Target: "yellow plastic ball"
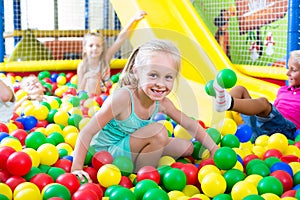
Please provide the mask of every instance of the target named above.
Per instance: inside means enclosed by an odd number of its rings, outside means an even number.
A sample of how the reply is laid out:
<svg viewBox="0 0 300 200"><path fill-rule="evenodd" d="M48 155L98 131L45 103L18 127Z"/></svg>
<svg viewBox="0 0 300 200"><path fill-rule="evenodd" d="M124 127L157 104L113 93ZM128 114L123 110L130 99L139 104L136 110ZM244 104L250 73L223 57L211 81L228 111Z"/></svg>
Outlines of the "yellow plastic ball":
<svg viewBox="0 0 300 200"><path fill-rule="evenodd" d="M40 197L41 199L41 196L39 188L34 183L28 182L24 182L19 184L18 184L14 190L13 195L14 195L14 199L16 199L16 197L18 194L19 193L23 190L27 189L31 189L33 191L29 192L33 195L32 196ZM24 195L19 195L19 198L22 198L20 197ZM32 199L30 198L29 198L27 199Z"/></svg>
<svg viewBox="0 0 300 200"><path fill-rule="evenodd" d="M86 99L83 104L83 108L84 107L90 108L94 106L98 106L98 104L94 99L90 98L88 99Z"/></svg>
<svg viewBox="0 0 300 200"><path fill-rule="evenodd" d="M43 105L38 105L34 108L34 112L33 116L38 120L45 120L47 117L49 113L49 111L47 107Z"/></svg>
<svg viewBox="0 0 300 200"><path fill-rule="evenodd" d="M25 189L24 189L19 192L14 196L14 200L29 200L27 199L34 200L40 200L42 197L40 193L35 190L31 188L27 188Z"/></svg>
<svg viewBox="0 0 300 200"><path fill-rule="evenodd" d="M168 197L169 195L170 200L176 200L180 197L185 196L185 194L183 192L175 190L168 192Z"/></svg>
<svg viewBox="0 0 300 200"><path fill-rule="evenodd" d="M78 135L78 133L76 132L71 132L73 133L69 133L65 138L65 142L71 145L74 150L76 143L76 142Z"/></svg>
<svg viewBox="0 0 300 200"><path fill-rule="evenodd" d="M7 123L6 125L9 130L9 133L11 133L16 130L18 129L17 125L11 122Z"/></svg>
<svg viewBox="0 0 300 200"><path fill-rule="evenodd" d="M54 132L57 132L62 134L63 132L63 131L60 125L56 124L48 124L46 127L46 136L47 136Z"/></svg>
<svg viewBox="0 0 300 200"><path fill-rule="evenodd" d="M243 180L251 183L255 186L257 186L259 182L263 177L257 174L252 174L248 176Z"/></svg>
<svg viewBox="0 0 300 200"><path fill-rule="evenodd" d="M255 145L257 146L261 146L266 147L268 143L269 137L268 135L261 135L257 137L255 141Z"/></svg>
<svg viewBox="0 0 300 200"><path fill-rule="evenodd" d="M78 77L79 76L75 75L70 79L70 83L77 85L78 83Z"/></svg>
<svg viewBox="0 0 300 200"><path fill-rule="evenodd" d="M98 170L97 175L97 179L100 185L107 188L108 187L114 185L118 185L121 180L121 172L119 168L112 164L105 164Z"/></svg>
<svg viewBox="0 0 300 200"><path fill-rule="evenodd" d="M283 155L293 155L299 157L300 157L300 150L297 146L291 145L289 145L286 149Z"/></svg>
<svg viewBox="0 0 300 200"><path fill-rule="evenodd" d="M295 174L300 171L300 163L298 162L290 162L289 165L292 169L293 173L294 174Z"/></svg>
<svg viewBox="0 0 300 200"><path fill-rule="evenodd" d="M54 118L53 119L56 124L61 124L59 125L67 126L68 124L68 120L69 116L67 112L60 110L59 110L54 114Z"/></svg>
<svg viewBox="0 0 300 200"><path fill-rule="evenodd" d="M57 84L62 85L66 84L66 80L67 82L66 77L62 76L58 76L56 80Z"/></svg>
<svg viewBox="0 0 300 200"><path fill-rule="evenodd" d="M28 105L23 111L24 115L29 116L34 116L35 110L35 106L33 105Z"/></svg>
<svg viewBox="0 0 300 200"><path fill-rule="evenodd" d="M59 88L57 88L54 92L55 95L59 97L63 97L62 96L65 91L63 89Z"/></svg>
<svg viewBox="0 0 300 200"><path fill-rule="evenodd" d="M68 156L69 154L70 156L73 151L73 147L69 144L65 143L61 143L56 146L56 147L59 151L60 149L64 149L68 152Z"/></svg>
<svg viewBox="0 0 300 200"><path fill-rule="evenodd" d="M209 197L214 197L218 195L218 194L222 194L225 192L226 188L226 181L224 177L221 174L217 173L208 173L203 179L201 183L201 188L204 194L208 196Z"/></svg>
<svg viewBox="0 0 300 200"><path fill-rule="evenodd" d="M15 93L16 101L18 101L24 97L27 96L27 92L21 89L19 90Z"/></svg>
<svg viewBox="0 0 300 200"><path fill-rule="evenodd" d="M11 147L16 151L21 151L22 149L22 145L20 141L18 139L12 138L7 137L7 138L2 139L0 143L0 146L7 146Z"/></svg>
<svg viewBox="0 0 300 200"><path fill-rule="evenodd" d="M228 134L235 134L237 130L237 126L236 122L232 119L228 118L224 118L224 120L222 120L219 124L217 129L218 129L221 134L222 135L224 136Z"/></svg>
<svg viewBox="0 0 300 200"><path fill-rule="evenodd" d="M46 132L46 128L42 127L39 127L34 130L37 132L38 132L42 133L47 136Z"/></svg>
<svg viewBox="0 0 300 200"><path fill-rule="evenodd" d="M190 197L191 196L198 194L200 194L200 191L196 186L192 185L186 185L182 191L185 195Z"/></svg>
<svg viewBox="0 0 300 200"><path fill-rule="evenodd" d="M23 152L27 153L30 157L32 161L32 166L37 167L40 165L40 155L35 149L31 148L26 148L22 150Z"/></svg>
<svg viewBox="0 0 300 200"><path fill-rule="evenodd" d="M174 136L177 138L182 138L187 140L191 140L192 138L191 134L184 128L180 125L179 124L175 126L174 131Z"/></svg>
<svg viewBox="0 0 300 200"><path fill-rule="evenodd" d="M241 181L239 182L238 182L232 187L231 194L233 200L241 200L247 196L250 195L254 194L257 195L258 193L258 191L255 185L252 183L245 181Z"/></svg>
<svg viewBox="0 0 300 200"><path fill-rule="evenodd" d="M79 128L79 130L82 130L86 124L90 121L90 118L84 118L79 122L79 126L78 124Z"/></svg>
<svg viewBox="0 0 300 200"><path fill-rule="evenodd" d="M60 106L60 110L62 110L66 112L69 112L69 109L70 111L73 107L73 105L69 102L63 102Z"/></svg>
<svg viewBox="0 0 300 200"><path fill-rule="evenodd" d="M82 113L83 114L81 109L78 107L74 107L70 108L68 112L69 112L70 115L75 114L81 115L82 117Z"/></svg>
<svg viewBox="0 0 300 200"><path fill-rule="evenodd" d="M160 158L158 165L159 166L167 165L170 166L177 161L172 157L170 156L164 156Z"/></svg>
<svg viewBox="0 0 300 200"><path fill-rule="evenodd" d="M254 146L252 150L254 154L258 156L259 158L263 158L264 153L265 155L266 149L266 148L262 146Z"/></svg>
<svg viewBox="0 0 300 200"><path fill-rule="evenodd" d="M204 194L195 194L197 195L193 195L192 198L198 198L202 200L210 200L210 198Z"/></svg>
<svg viewBox="0 0 300 200"><path fill-rule="evenodd" d="M5 196L10 200L12 199L12 195L13 195L11 188L6 184L4 183L0 183L0 194L1 194Z"/></svg>
<svg viewBox="0 0 300 200"><path fill-rule="evenodd" d="M207 174L212 173L216 173L221 174L221 171L214 165L206 165L204 166L199 170L198 175L198 179L200 183L201 183L203 179Z"/></svg>
<svg viewBox="0 0 300 200"><path fill-rule="evenodd" d="M50 104L51 109L58 109L60 106L59 102L55 99L53 99L55 98L51 99L47 102Z"/></svg>
<svg viewBox="0 0 300 200"><path fill-rule="evenodd" d="M284 135L280 133L276 133L272 135L269 138L267 146L267 149L276 149L280 151L280 152L284 154L284 153L287 149L289 144L288 145L288 140L285 135Z"/></svg>
<svg viewBox="0 0 300 200"><path fill-rule="evenodd" d="M54 145L49 143L44 143L46 144L42 144L37 150L40 156L40 163L44 165L50 165L48 166L55 164L59 157L59 153L57 149Z"/></svg>
<svg viewBox="0 0 300 200"><path fill-rule="evenodd" d="M64 137L70 133L76 132L74 133L79 133L79 131L76 127L71 125L68 125L63 128L63 133L62 134Z"/></svg>
<svg viewBox="0 0 300 200"><path fill-rule="evenodd" d="M262 198L263 196L264 200L278 200L282 199L275 194L273 193L265 193L261 195Z"/></svg>

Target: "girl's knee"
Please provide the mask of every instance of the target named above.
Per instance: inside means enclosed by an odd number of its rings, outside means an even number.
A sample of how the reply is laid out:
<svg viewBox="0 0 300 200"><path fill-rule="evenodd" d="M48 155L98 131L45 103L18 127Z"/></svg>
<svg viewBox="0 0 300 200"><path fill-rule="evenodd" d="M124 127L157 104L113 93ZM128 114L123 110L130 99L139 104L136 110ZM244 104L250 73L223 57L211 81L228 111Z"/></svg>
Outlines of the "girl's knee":
<svg viewBox="0 0 300 200"><path fill-rule="evenodd" d="M154 138L155 136L155 139L159 141L163 141L167 142L169 135L168 137L168 132L166 128L163 124L159 123L154 123L153 126L153 130L155 133Z"/></svg>

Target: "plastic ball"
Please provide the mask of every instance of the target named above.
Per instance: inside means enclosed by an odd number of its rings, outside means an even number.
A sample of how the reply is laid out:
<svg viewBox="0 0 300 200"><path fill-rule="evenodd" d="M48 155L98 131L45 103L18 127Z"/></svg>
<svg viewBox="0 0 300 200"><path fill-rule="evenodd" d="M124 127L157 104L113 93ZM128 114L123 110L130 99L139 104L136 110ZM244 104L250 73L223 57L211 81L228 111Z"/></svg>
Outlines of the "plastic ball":
<svg viewBox="0 0 300 200"><path fill-rule="evenodd" d="M48 165L50 166L52 165L58 160L59 156L58 150L53 144L45 143L47 144L42 144L37 150L40 156L40 163L44 165Z"/></svg>
<svg viewBox="0 0 300 200"><path fill-rule="evenodd" d="M108 187L114 185L119 184L119 183L121 179L121 171L115 166L111 164L105 164L98 170L97 174L97 178L99 182L100 185L104 187Z"/></svg>
<svg viewBox="0 0 300 200"><path fill-rule="evenodd" d="M128 200L134 200L135 198L135 196L131 190L127 188L123 187L119 187L115 189L114 189L109 196L109 200L117 200L121 199Z"/></svg>
<svg viewBox="0 0 300 200"><path fill-rule="evenodd" d="M145 179L140 181L135 185L134 192L134 193L137 198L138 199L142 199L145 193L149 190L154 188L158 188L158 184L152 180L148 179Z"/></svg>
<svg viewBox="0 0 300 200"><path fill-rule="evenodd" d="M49 110L46 106L42 105L37 105L34 110L34 114L33 114L37 120L44 120L48 117L49 111Z"/></svg>
<svg viewBox="0 0 300 200"><path fill-rule="evenodd" d="M258 192L261 196L261 194L270 193L276 194L277 196L281 196L283 192L283 188L282 184L276 177L270 176L265 176L267 177L263 177L259 182L257 186Z"/></svg>
<svg viewBox="0 0 300 200"><path fill-rule="evenodd" d="M119 168L121 172L121 173L123 176L127 176L131 174L132 173L134 168L134 164L133 164L132 160L125 156L118 156L120 157L116 157L113 161L112 164Z"/></svg>
<svg viewBox="0 0 300 200"><path fill-rule="evenodd" d="M209 197L214 197L217 195L224 193L226 189L226 182L223 176L218 173L208 173L203 179L201 183L201 188L204 194L208 196Z"/></svg>
<svg viewBox="0 0 300 200"><path fill-rule="evenodd" d="M16 129L18 130L14 130L10 135L18 139L21 143L23 145L25 144L25 140L28 134L25 130L21 129Z"/></svg>
<svg viewBox="0 0 300 200"><path fill-rule="evenodd" d="M219 123L218 129L223 136L229 134L235 134L237 129L237 125L235 121L233 119L229 118L224 118L224 120Z"/></svg>
<svg viewBox="0 0 300 200"><path fill-rule="evenodd" d="M250 126L246 124L242 124L238 125L235 135L239 140L239 141L243 143L244 142L249 142L252 137L252 130Z"/></svg>
<svg viewBox="0 0 300 200"><path fill-rule="evenodd" d="M43 144L45 144L47 140L46 141L46 137L43 133L34 131L35 132L32 132L26 137L25 142L26 147L29 148L35 149L35 150Z"/></svg>
<svg viewBox="0 0 300 200"><path fill-rule="evenodd" d="M160 182L160 174L159 174L157 169L155 167L151 166L145 166L143 167L138 170L136 179L138 182L145 179L149 179L155 181L158 185Z"/></svg>
<svg viewBox="0 0 300 200"><path fill-rule="evenodd" d="M201 183L203 179L207 174L212 173L217 173L221 174L220 168L219 170L215 165L207 164L209 165L205 165L202 167L201 168L198 173L198 179L200 183Z"/></svg>
<svg viewBox="0 0 300 200"><path fill-rule="evenodd" d="M0 169L6 169L6 162L8 158L12 153L16 152L17 151L13 148L9 146L0 146Z"/></svg>
<svg viewBox="0 0 300 200"><path fill-rule="evenodd" d="M217 129L213 128L209 127L211 128L207 128L206 131L208 134L213 140L216 144L219 144L221 140L221 135L219 131Z"/></svg>
<svg viewBox="0 0 300 200"><path fill-rule="evenodd" d="M293 185L293 179L290 175L290 174L285 171L281 170L278 170L273 172L269 175L272 176L273 176L277 178L281 183L283 187L283 190L284 192L289 190L292 189Z"/></svg>
<svg viewBox="0 0 300 200"><path fill-rule="evenodd" d="M185 184L190 185L194 185L198 183L198 169L195 165L191 163L186 163L188 164L184 164L184 166L180 168L185 174L186 175L187 183Z"/></svg>
<svg viewBox="0 0 300 200"><path fill-rule="evenodd" d="M226 188L226 193L230 193L233 186L238 182L244 180L246 176L245 175L242 171L235 169L231 169L227 171L226 171L223 176L226 182L227 187Z"/></svg>
<svg viewBox="0 0 300 200"><path fill-rule="evenodd" d="M78 178L77 179L76 175L69 173L64 173L66 174L61 174L61 175L57 177L56 182L57 183L59 183L63 185L68 188L69 192L70 190L71 195L77 191L80 186L80 182Z"/></svg>
<svg viewBox="0 0 300 200"><path fill-rule="evenodd" d="M61 124L59 125L67 126L68 124L68 120L69 116L67 112L60 110L58 110L55 114L53 119L56 124Z"/></svg>
<svg viewBox="0 0 300 200"><path fill-rule="evenodd" d="M42 193L43 199L50 199L52 197L59 197L65 200L70 199L71 199L71 195L68 189L64 186L58 183L53 183L46 186L42 189Z"/></svg>
<svg viewBox="0 0 300 200"><path fill-rule="evenodd" d="M56 82L56 80L58 76L58 74L56 73L52 73L50 76L50 78L52 82Z"/></svg>
<svg viewBox="0 0 300 200"><path fill-rule="evenodd" d="M9 186L4 183L0 183L0 189L1 193L0 194L5 195L3 196L7 197L7 199L11 200L13 195L12 191Z"/></svg>
<svg viewBox="0 0 300 200"><path fill-rule="evenodd" d="M96 193L90 190L78 190L80 191L75 191L75 192L72 196L72 200L83 200L81 199L88 200L99 200L99 198Z"/></svg>
<svg viewBox="0 0 300 200"><path fill-rule="evenodd" d="M245 181L241 181L239 182L238 182L232 187L231 194L233 200L240 200L244 198L249 195L256 194L254 195L258 194L258 189L257 191L256 185L255 187L252 183Z"/></svg>
<svg viewBox="0 0 300 200"><path fill-rule="evenodd" d="M169 196L168 195L164 190L158 188L154 188L152 189L151 189L146 192L145 193L143 197L143 200L169 200Z"/></svg>
<svg viewBox="0 0 300 200"><path fill-rule="evenodd" d="M211 80L207 82L205 86L205 89L206 93L210 96L214 96L215 98L216 94L216 93L213 87L213 84L214 80Z"/></svg>
<svg viewBox="0 0 300 200"><path fill-rule="evenodd" d="M55 132L57 132L63 134L63 131L60 125L56 124L49 124L46 126L45 135L48 136L52 133Z"/></svg>
<svg viewBox="0 0 300 200"><path fill-rule="evenodd" d="M224 69L222 70L217 74L216 79L219 85L224 88L229 88L233 87L236 83L237 79L236 73L233 70L229 69Z"/></svg>
<svg viewBox="0 0 300 200"><path fill-rule="evenodd" d="M32 162L32 166L37 167L39 166L40 162L40 156L36 150L32 148L25 148L21 151L24 152L30 157Z"/></svg>
<svg viewBox="0 0 300 200"><path fill-rule="evenodd" d="M96 169L98 170L100 168L104 165L107 164L111 164L113 161L114 160L112 156L109 152L105 151L101 151L97 152L93 155L92 160L92 166Z"/></svg>
<svg viewBox="0 0 300 200"><path fill-rule="evenodd" d="M30 170L32 166L32 162L30 157L24 152L13 152L8 158L6 162L6 166L8 171L13 175L18 176L22 176L28 173Z"/></svg>
<svg viewBox="0 0 300 200"><path fill-rule="evenodd" d="M262 194L261 197L262 197L266 200L278 200L282 199L275 194L271 193L264 193L266 194Z"/></svg>
<svg viewBox="0 0 300 200"><path fill-rule="evenodd" d="M247 177L243 180L251 183L255 186L257 186L259 181L263 178L263 177L257 174L252 174L248 176L245 176Z"/></svg>
<svg viewBox="0 0 300 200"><path fill-rule="evenodd" d="M78 191L85 190L94 191L92 192L96 193L97 196L100 200L103 196L103 191L99 185L100 184L92 183L84 183L86 184L82 184L78 189Z"/></svg>
<svg viewBox="0 0 300 200"><path fill-rule="evenodd" d="M73 133L68 133L70 134L66 135L64 139L66 143L70 144L74 150L75 147L78 135L78 133L76 132L71 132Z"/></svg>
<svg viewBox="0 0 300 200"><path fill-rule="evenodd" d="M22 190L29 189L33 190L29 193L36 197L40 197L41 200L41 196L39 188L34 184L30 182L24 182L16 186L15 190L14 188L13 196L14 194L14 199L15 199L18 194L18 197L20 199L24 198L23 199L25 200L23 194L19 194L19 196L18 193L20 193ZM31 199L30 197L29 199Z"/></svg>
<svg viewBox="0 0 300 200"><path fill-rule="evenodd" d="M282 170L286 172L292 177L293 177L293 171L290 165L284 162L277 162L275 163L271 166L270 171L273 172L278 170Z"/></svg>
<svg viewBox="0 0 300 200"><path fill-rule="evenodd" d="M185 129L180 125L179 124L175 126L174 131L174 137L178 138L182 138L187 140L191 140L192 138L191 134Z"/></svg>
<svg viewBox="0 0 300 200"><path fill-rule="evenodd" d="M162 179L163 183L163 185L168 191L177 190L181 191L186 185L187 181L185 173L181 170L177 168L171 168L165 173ZM175 183L177 184L174 184Z"/></svg>
<svg viewBox="0 0 300 200"><path fill-rule="evenodd" d="M240 142L238 138L239 137L234 136L236 135L230 134L226 134L228 135L224 135L221 141L221 147L239 148L240 146Z"/></svg>
<svg viewBox="0 0 300 200"><path fill-rule="evenodd" d="M20 122L23 124L24 128L24 130L28 130L26 131L30 130L36 126L38 120L33 116L26 116L23 118L25 119Z"/></svg>
<svg viewBox="0 0 300 200"><path fill-rule="evenodd" d="M280 133L276 133L272 135L269 138L267 146L268 149L277 149L281 152L284 153L286 149L287 149L289 144L288 145L288 140L285 135L284 135Z"/></svg>
<svg viewBox="0 0 300 200"><path fill-rule="evenodd" d="M81 118L83 119L79 122L78 126L79 130L82 130L85 126L90 120L90 118Z"/></svg>
<svg viewBox="0 0 300 200"><path fill-rule="evenodd" d="M2 138L0 145L1 146L7 146L11 147L16 151L20 151L22 150L22 146L21 142L17 139L12 137L7 137L3 139Z"/></svg>
<svg viewBox="0 0 300 200"><path fill-rule="evenodd" d="M237 155L235 151L228 147L221 147L215 152L214 157L214 162L215 164L219 169L226 170L230 169L235 166L235 165L237 161Z"/></svg>
<svg viewBox="0 0 300 200"><path fill-rule="evenodd" d="M176 162L176 161L173 157L169 156L162 156L159 161L158 166L162 166L167 165L169 166Z"/></svg>

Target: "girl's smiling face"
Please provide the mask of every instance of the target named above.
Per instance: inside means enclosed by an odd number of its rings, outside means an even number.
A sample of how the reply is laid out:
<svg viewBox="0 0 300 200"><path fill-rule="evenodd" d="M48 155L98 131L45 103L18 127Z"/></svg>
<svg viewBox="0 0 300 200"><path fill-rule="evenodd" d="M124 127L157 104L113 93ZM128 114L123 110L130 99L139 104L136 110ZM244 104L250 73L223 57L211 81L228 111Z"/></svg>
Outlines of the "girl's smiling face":
<svg viewBox="0 0 300 200"><path fill-rule="evenodd" d="M36 76L28 76L30 77L26 77L26 79L22 81L21 88L25 91L26 91L28 95L43 95L45 91L45 89L42 85L41 83Z"/></svg>
<svg viewBox="0 0 300 200"><path fill-rule="evenodd" d="M297 60L292 57L290 57L288 63L288 69L287 74L290 87L291 86L300 86L300 64Z"/></svg>
<svg viewBox="0 0 300 200"><path fill-rule="evenodd" d="M172 56L166 53L153 53L145 65L135 67L135 71L139 81L139 86L150 99L155 100L161 100L169 94L173 88L175 79L176 79L178 73L176 65Z"/></svg>
<svg viewBox="0 0 300 200"><path fill-rule="evenodd" d="M99 58L103 51L103 39L101 37L95 36L91 36L88 38L86 38L86 41L84 46L84 50L87 56L93 58Z"/></svg>

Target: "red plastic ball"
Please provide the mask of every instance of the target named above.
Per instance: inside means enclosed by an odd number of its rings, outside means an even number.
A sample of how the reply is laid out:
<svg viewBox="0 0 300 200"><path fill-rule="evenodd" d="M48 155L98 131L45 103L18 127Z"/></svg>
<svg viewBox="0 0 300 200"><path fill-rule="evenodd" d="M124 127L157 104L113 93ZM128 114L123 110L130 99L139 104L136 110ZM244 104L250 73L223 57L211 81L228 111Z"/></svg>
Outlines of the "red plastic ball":
<svg viewBox="0 0 300 200"><path fill-rule="evenodd" d="M28 173L30 170L32 166L32 162L30 157L27 153L23 152L13 152L8 158L6 162L7 171L13 175L20 176L22 176Z"/></svg>
<svg viewBox="0 0 300 200"><path fill-rule="evenodd" d="M102 199L103 195L103 191L100 185L95 183L86 183L82 185L78 188L78 191L83 190L89 190L94 191L97 195L99 199Z"/></svg>
<svg viewBox="0 0 300 200"><path fill-rule="evenodd" d="M82 199L87 200L100 200L100 199L94 191L90 190L79 190L75 192L72 197L72 200L84 200Z"/></svg>
<svg viewBox="0 0 300 200"><path fill-rule="evenodd" d="M193 185L197 183L198 179L198 168L194 165L190 163L188 163L184 165L181 169L185 174L187 179L187 184L189 185Z"/></svg>
<svg viewBox="0 0 300 200"><path fill-rule="evenodd" d="M87 167L83 168L84 171L88 173L93 183L98 183L97 174L98 171L94 168L92 167Z"/></svg>
<svg viewBox="0 0 300 200"><path fill-rule="evenodd" d="M270 149L266 151L263 156L263 160L264 160L269 157L274 157L281 158L282 154L278 149Z"/></svg>
<svg viewBox="0 0 300 200"><path fill-rule="evenodd" d="M288 190L292 189L293 185L293 179L288 172L287 172L283 170L277 170L273 172L269 175L275 177L282 183L283 189L284 191L288 191Z"/></svg>
<svg viewBox="0 0 300 200"><path fill-rule="evenodd" d="M97 170L102 166L106 164L111 164L113 162L113 158L112 156L109 152L105 151L98 151L100 152L95 153L92 158L92 166Z"/></svg>
<svg viewBox="0 0 300 200"><path fill-rule="evenodd" d="M129 177L125 176L122 176L121 179L120 183L118 184L124 187L129 188L129 189L133 187L133 184Z"/></svg>
<svg viewBox="0 0 300 200"><path fill-rule="evenodd" d="M69 192L70 190L71 195L75 192L77 191L80 186L80 182L78 178L74 174L70 173L64 173L66 174L61 174L61 175L57 177L56 182L57 183L59 183L63 185L68 188Z"/></svg>
<svg viewBox="0 0 300 200"><path fill-rule="evenodd" d="M13 148L8 146L3 146L1 147L0 148L0 169L7 169L6 164L8 157L13 153L17 151Z"/></svg>
<svg viewBox="0 0 300 200"><path fill-rule="evenodd" d="M243 160L244 166L248 166L247 165L251 160L255 159L259 159L260 158L256 155L254 154L250 154L246 156L245 156Z"/></svg>
<svg viewBox="0 0 300 200"><path fill-rule="evenodd" d="M62 169L66 172L70 172L71 171L72 161L71 161L67 159L60 159L52 166L57 167L58 167Z"/></svg>
<svg viewBox="0 0 300 200"><path fill-rule="evenodd" d="M155 167L151 166L145 166L141 168L140 168L137 173L136 179L138 182L145 179L149 179L152 180L158 184L160 183L160 175L158 171Z"/></svg>
<svg viewBox="0 0 300 200"><path fill-rule="evenodd" d="M5 125L7 124L1 123L0 124L0 132L4 132L9 133L9 130L7 126Z"/></svg>
<svg viewBox="0 0 300 200"><path fill-rule="evenodd" d="M203 166L208 165L215 165L214 162L213 158L207 158L209 159L202 160L199 164L198 169L200 170Z"/></svg>
<svg viewBox="0 0 300 200"><path fill-rule="evenodd" d="M1 169L0 170L0 182L6 182L7 179L11 176L7 170Z"/></svg>
<svg viewBox="0 0 300 200"><path fill-rule="evenodd" d="M13 131L10 135L16 137L21 143L23 145L25 144L25 140L28 134L25 130L19 129L17 129Z"/></svg>
<svg viewBox="0 0 300 200"><path fill-rule="evenodd" d="M15 188L20 184L27 181L25 180L27 179L22 178L24 177L18 176L12 176L8 178L5 183L6 184L10 187L13 192Z"/></svg>
<svg viewBox="0 0 300 200"><path fill-rule="evenodd" d="M44 173L39 173L41 174L37 174L33 176L30 180L30 182L35 184L40 190L41 192L42 190L45 186L49 184L54 183L54 182L53 178L49 175Z"/></svg>
<svg viewBox="0 0 300 200"><path fill-rule="evenodd" d="M289 190L285 192L281 195L281 198L288 197L295 197L297 190Z"/></svg>

